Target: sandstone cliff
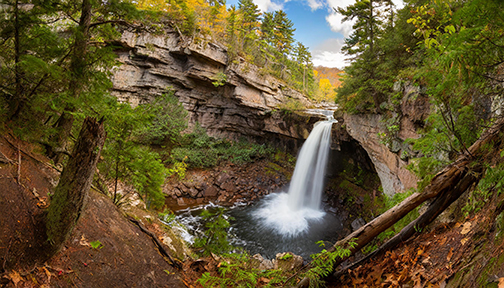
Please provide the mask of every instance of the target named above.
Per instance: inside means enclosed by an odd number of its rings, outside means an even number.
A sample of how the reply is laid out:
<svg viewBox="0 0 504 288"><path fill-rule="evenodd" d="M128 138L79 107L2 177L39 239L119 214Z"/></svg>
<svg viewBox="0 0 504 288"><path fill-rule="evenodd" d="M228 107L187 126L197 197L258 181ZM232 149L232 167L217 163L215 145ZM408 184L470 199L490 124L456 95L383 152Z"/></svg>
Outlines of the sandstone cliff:
<svg viewBox="0 0 504 288"><path fill-rule="evenodd" d="M189 121L190 127L197 122L212 136L238 140L241 137L261 143L267 142L278 146L292 153L296 153L316 122L323 117L312 114L283 113L279 108L280 104L295 100L306 106L311 105L307 98L299 92L288 87L281 81L265 73L261 68L248 63L241 59L230 62L226 49L218 44L212 43L189 43L174 30L167 27L162 35L145 32L124 31L120 43L123 48L117 51L121 65L115 69L112 77L113 85L112 93L120 100L136 105L146 102L170 89L174 90L177 97L189 113ZM398 88L403 90L405 97L399 112L400 130L387 146L378 135L387 129L382 115L345 115L344 120L346 129L351 137L339 129L333 129L333 135L338 135L333 146L337 150L341 141L357 140L369 155L381 180L385 193L391 195L416 186L417 178L405 168L408 163L407 155L412 153L403 140L416 137L415 127L424 120L429 107L421 100L417 100L418 92L407 86Z"/></svg>
<svg viewBox="0 0 504 288"><path fill-rule="evenodd" d="M189 113L189 124L194 125L197 121L212 136L236 139L243 137L253 140L264 141L266 137L271 142L276 142L295 152L298 147L298 139L305 139L315 122L322 119L318 116L299 117L294 114L285 115L277 109L279 104L291 101L297 101L305 105L310 105L306 97L299 92L285 86L282 81L262 72L260 68L241 60L230 62L225 48L213 43L188 43L175 31L168 28L160 35L145 32L139 33L124 31L121 41L122 49L117 52L122 65L116 68L113 74L113 94L121 100L137 105L161 94L171 87L180 101Z"/></svg>
<svg viewBox="0 0 504 288"><path fill-rule="evenodd" d="M377 173L381 181L384 193L390 196L396 193L405 191L410 188L415 188L418 180L416 176L405 167L409 164L409 158L417 153L405 142L406 139L420 137L415 131L422 126L429 112L429 106L428 99L422 95L417 87L405 85L401 86L395 88L403 94L401 105L388 115L367 114L365 115L344 115L344 122L347 130L351 137L357 140L366 151L374 165ZM388 127L391 118L396 119L394 123L397 127L395 133L384 136L389 130Z"/></svg>

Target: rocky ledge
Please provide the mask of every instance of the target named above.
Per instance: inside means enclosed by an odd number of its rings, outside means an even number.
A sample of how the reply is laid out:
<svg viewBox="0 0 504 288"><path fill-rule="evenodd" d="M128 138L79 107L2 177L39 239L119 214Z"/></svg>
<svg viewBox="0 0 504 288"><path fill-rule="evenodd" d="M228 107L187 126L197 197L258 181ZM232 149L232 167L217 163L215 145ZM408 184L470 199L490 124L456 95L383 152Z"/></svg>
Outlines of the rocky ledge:
<svg viewBox="0 0 504 288"><path fill-rule="evenodd" d="M112 93L120 100L136 105L146 102L170 89L174 90L177 97L189 113L189 124L193 125L197 122L212 136L233 139L244 137L251 140L275 143L292 151L297 151L300 140L306 139L314 123L323 118L317 115L297 115L293 113L284 113L279 110L279 104L291 101L296 101L305 105L310 105L308 99L301 93L288 87L280 80L261 72L261 68L248 63L241 59L230 62L225 48L213 43L189 43L174 30L167 27L162 35L145 32L124 31L120 43L122 48L117 50L118 58L122 64L114 69L112 78L113 86Z"/></svg>
<svg viewBox="0 0 504 288"><path fill-rule="evenodd" d="M165 184L163 188L164 193L168 196L167 203L175 210L205 203L214 202L224 205L230 205L237 202L247 203L256 200L261 196L276 192L286 185L288 181L288 175L292 173L292 169L287 169L278 164L265 160L261 160L245 165L235 165L231 163L227 163L219 166L211 170L194 170L188 171L185 179L180 180L175 177L170 178Z"/></svg>

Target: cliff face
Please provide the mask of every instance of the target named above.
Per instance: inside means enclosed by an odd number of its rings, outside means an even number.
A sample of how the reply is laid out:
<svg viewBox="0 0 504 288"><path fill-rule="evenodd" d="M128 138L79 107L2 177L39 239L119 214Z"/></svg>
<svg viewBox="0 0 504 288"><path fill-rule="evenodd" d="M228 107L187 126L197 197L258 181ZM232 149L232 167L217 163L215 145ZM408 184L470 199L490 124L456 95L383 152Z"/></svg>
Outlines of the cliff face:
<svg viewBox="0 0 504 288"><path fill-rule="evenodd" d="M419 90L412 86L405 85L401 87L397 87L403 94L402 104L392 114L387 116L374 114L358 115L344 115L344 122L348 133L365 149L374 165L383 187L384 193L390 196L396 193L405 191L410 188L415 188L418 180L416 176L405 167L409 164L409 158L416 153L411 148L409 144L404 141L409 138L417 138L420 136L416 133L416 129L422 126L429 112L429 104L428 100L425 96L421 95ZM390 130L387 126L387 122L391 117L398 119L393 124L398 126L395 135L383 136L385 132Z"/></svg>
<svg viewBox="0 0 504 288"><path fill-rule="evenodd" d="M117 51L121 65L115 69L112 77L113 87L112 92L119 100L136 105L146 102L170 89L174 90L177 97L189 114L189 125L193 126L197 122L212 136L237 140L242 137L261 143L268 142L276 145L292 153L296 153L316 122L322 119L322 115L308 114L285 113L278 109L280 104L293 101L309 106L309 101L300 93L285 86L283 82L265 73L261 69L242 60L229 61L226 49L214 43L199 44L189 43L174 30L166 28L163 34L124 31L120 44L122 48ZM399 156L409 149L403 142L407 138L416 138L415 125L423 121L424 113L416 112L426 108L420 105L416 97L418 93L402 87L406 96L400 111L402 115L399 132L390 145L385 145L377 134L387 131L381 115L345 115L344 120L346 128L351 137L337 137L333 146L338 150L339 142L357 140L369 155L381 180L385 193L390 195L416 186L416 177L405 168L408 163L407 159Z"/></svg>
<svg viewBox="0 0 504 288"><path fill-rule="evenodd" d="M278 142L290 149L298 149L298 139L305 139L315 122L321 119L317 116L305 116L301 117L291 114L287 117L277 109L279 104L295 100L308 106L308 100L300 93L287 87L280 80L261 72L260 68L242 61L229 62L226 49L216 44L187 44L176 31L167 29L162 36L149 33L136 33L124 31L121 41L122 49L117 52L122 65L116 68L113 74L113 94L119 99L136 105L164 92L171 87L180 101L189 113L189 124L194 125L197 121L212 136L236 139L244 137L255 140L268 138L269 142Z"/></svg>

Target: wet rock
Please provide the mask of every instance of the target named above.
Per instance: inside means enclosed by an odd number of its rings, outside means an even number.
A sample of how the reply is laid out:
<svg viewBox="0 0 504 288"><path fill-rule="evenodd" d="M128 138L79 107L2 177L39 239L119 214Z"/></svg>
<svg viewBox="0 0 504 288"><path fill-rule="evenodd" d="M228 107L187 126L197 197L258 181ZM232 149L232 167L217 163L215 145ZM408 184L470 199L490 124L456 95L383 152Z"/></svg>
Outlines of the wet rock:
<svg viewBox="0 0 504 288"><path fill-rule="evenodd" d="M303 258L300 256L296 255L291 252L283 252L285 253L280 253L276 254L276 258L272 260L274 267L274 269L280 269L284 271L293 271L298 269L302 267L303 262Z"/></svg>
<svg viewBox="0 0 504 288"><path fill-rule="evenodd" d="M213 197L217 196L219 191L212 185L210 186L208 186L204 191L204 197Z"/></svg>
<svg viewBox="0 0 504 288"><path fill-rule="evenodd" d="M226 183L222 185L221 184L221 188L231 193L235 193L237 191L236 186L232 183L230 182L228 182Z"/></svg>
<svg viewBox="0 0 504 288"><path fill-rule="evenodd" d="M184 200L184 198L177 198L177 204L180 206L185 206L186 204Z"/></svg>
<svg viewBox="0 0 504 288"><path fill-rule="evenodd" d="M189 190L189 195L194 198L198 196L199 191L196 188L192 187Z"/></svg>
<svg viewBox="0 0 504 288"><path fill-rule="evenodd" d="M223 173L219 174L219 175L216 180L216 183L220 185L219 186L223 184L230 178L228 174L226 173Z"/></svg>
<svg viewBox="0 0 504 288"><path fill-rule="evenodd" d="M269 270L274 268L273 262L270 260L262 258L264 257L260 254L256 254L252 256L252 266L260 270Z"/></svg>
<svg viewBox="0 0 504 288"><path fill-rule="evenodd" d="M356 219L351 223L351 226L354 231L357 230L366 224L365 220L360 217Z"/></svg>

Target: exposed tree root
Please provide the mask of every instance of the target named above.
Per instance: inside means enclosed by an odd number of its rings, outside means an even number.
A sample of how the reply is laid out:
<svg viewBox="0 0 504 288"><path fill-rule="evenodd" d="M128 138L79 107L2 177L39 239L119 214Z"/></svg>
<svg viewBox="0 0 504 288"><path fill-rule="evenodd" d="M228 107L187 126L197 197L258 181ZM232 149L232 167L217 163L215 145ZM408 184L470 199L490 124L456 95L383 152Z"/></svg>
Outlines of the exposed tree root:
<svg viewBox="0 0 504 288"><path fill-rule="evenodd" d="M143 232L149 236L153 241L161 254L166 257L170 261L170 265L175 268L180 269L182 268L182 264L177 260L172 258L169 254L164 248L161 243L157 238L155 234L151 232L143 226L141 222L131 217L128 217L128 220L134 224Z"/></svg>

